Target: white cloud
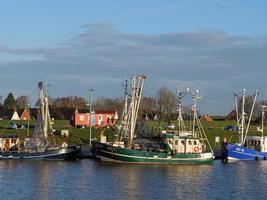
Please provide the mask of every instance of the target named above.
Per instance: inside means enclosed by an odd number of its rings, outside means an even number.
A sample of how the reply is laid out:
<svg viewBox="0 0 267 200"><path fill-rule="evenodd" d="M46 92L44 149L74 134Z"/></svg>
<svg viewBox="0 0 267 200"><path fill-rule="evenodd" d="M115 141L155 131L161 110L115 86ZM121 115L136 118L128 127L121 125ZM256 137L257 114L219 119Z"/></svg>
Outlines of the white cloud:
<svg viewBox="0 0 267 200"><path fill-rule="evenodd" d="M56 47L45 47L29 49L14 49L0 45L0 53L5 54L19 55L21 59L0 63L1 72L0 80L8 81L4 74L13 74L13 80L0 89L1 93L6 93L14 88L20 91L22 86L32 87L33 81L44 80L53 81L54 95L81 94L91 87L96 87L96 95L103 96L117 96L122 94L119 81L135 73L145 73L149 78L158 87L165 85L175 89L177 83L187 83L195 87L202 87L207 95L207 102L212 102L222 104L218 109L218 113L223 112L228 96L230 102L232 88L242 87L246 86L250 88L257 87L263 88L267 73L267 37L263 36L255 38L244 36L231 36L219 31L210 32L206 31L162 34L156 35L130 34L121 32L111 24L88 24L83 27L83 33L75 37L70 41ZM209 113L217 113L208 103L203 106ZM26 82L22 85L18 84L22 79ZM42 58L42 60L35 60L34 56ZM149 90L149 94L154 93ZM23 56L27 57L26 61Z"/></svg>

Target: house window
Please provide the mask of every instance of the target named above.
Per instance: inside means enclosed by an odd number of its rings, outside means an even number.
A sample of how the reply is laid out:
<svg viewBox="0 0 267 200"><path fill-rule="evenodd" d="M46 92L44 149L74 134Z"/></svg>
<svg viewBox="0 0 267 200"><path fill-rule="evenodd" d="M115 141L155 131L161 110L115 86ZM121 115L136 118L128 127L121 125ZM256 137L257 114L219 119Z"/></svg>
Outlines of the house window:
<svg viewBox="0 0 267 200"><path fill-rule="evenodd" d="M99 121L102 121L103 119L102 115L99 115L98 118Z"/></svg>
<svg viewBox="0 0 267 200"><path fill-rule="evenodd" d="M84 121L85 118L84 115L80 115L80 121Z"/></svg>

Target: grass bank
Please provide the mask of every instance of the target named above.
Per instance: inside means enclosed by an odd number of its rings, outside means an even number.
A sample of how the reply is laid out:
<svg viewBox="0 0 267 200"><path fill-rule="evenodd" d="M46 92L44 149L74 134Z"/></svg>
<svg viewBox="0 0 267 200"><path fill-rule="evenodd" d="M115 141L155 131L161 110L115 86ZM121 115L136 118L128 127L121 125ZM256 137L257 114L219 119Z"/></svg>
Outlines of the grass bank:
<svg viewBox="0 0 267 200"><path fill-rule="evenodd" d="M202 124L205 131L207 135L209 141L213 148L216 149L220 147L220 144L215 144L215 137L220 137L220 141L221 143L225 137L229 141L233 142L237 142L238 138L238 133L236 132L224 130L224 127L231 125L235 125L235 121L217 121L209 122L203 121ZM53 126L55 130L55 135L57 140L61 140L60 131L63 129L69 130L70 135L69 139L68 139L70 143L76 143L89 144L89 128L75 128L70 125L68 120L55 120ZM18 135L22 138L27 137L27 122L23 121L13 121L16 123L20 123L24 125L26 129L8 129L8 124L12 121L6 120L0 120L0 135L10 134L14 134ZM167 128L167 122L151 121L147 121L145 125L145 131L148 136L152 137L157 135L163 130ZM92 128L92 139L99 139L100 133L104 131L106 136L108 134L108 140L115 136L111 128L102 129L100 128ZM261 124L252 124L249 131L249 135L260 135L261 133L257 131L257 127ZM29 132L32 133L34 128L35 121L30 121L30 125ZM190 125L190 121L185 121L186 128L189 130ZM172 121L171 123L175 124L175 128L178 126L177 121Z"/></svg>

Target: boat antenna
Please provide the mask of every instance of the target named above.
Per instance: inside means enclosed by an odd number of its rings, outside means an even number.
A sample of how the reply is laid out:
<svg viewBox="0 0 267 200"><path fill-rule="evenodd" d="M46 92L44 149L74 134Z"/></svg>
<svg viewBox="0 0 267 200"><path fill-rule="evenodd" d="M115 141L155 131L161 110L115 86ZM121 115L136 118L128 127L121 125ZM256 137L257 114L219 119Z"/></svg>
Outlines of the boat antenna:
<svg viewBox="0 0 267 200"><path fill-rule="evenodd" d="M262 134L262 138L263 138L264 128L264 122L265 114L267 107L266 105L262 105L262 126L261 130ZM261 144L262 144L262 143L261 142Z"/></svg>
<svg viewBox="0 0 267 200"><path fill-rule="evenodd" d="M240 130L239 131L240 135L240 139L239 140L241 146L243 142L244 132L245 120L245 116L246 114L244 109L245 105L245 94L246 90L244 88L242 91L242 101L241 114L240 118L241 118Z"/></svg>
<svg viewBox="0 0 267 200"><path fill-rule="evenodd" d="M238 96L236 92L234 92L235 102L235 108L236 114L237 126L239 123L239 118L238 105Z"/></svg>

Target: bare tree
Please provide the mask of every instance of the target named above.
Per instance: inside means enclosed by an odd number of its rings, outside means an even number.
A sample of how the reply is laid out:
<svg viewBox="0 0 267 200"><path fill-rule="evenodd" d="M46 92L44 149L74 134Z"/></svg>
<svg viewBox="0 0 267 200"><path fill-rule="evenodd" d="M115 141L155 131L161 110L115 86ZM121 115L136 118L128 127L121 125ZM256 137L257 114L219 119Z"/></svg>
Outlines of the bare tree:
<svg viewBox="0 0 267 200"><path fill-rule="evenodd" d="M101 97L97 99L94 103L94 107L97 109L111 110L115 110L119 112L120 114L121 112L123 107L123 103L122 99L118 98L113 98Z"/></svg>
<svg viewBox="0 0 267 200"><path fill-rule="evenodd" d="M161 117L162 119L171 120L171 116L177 111L177 98L175 94L167 88L165 87L163 87L159 89L158 94L158 103L161 114Z"/></svg>
<svg viewBox="0 0 267 200"><path fill-rule="evenodd" d="M29 102L29 100L27 96L22 95L22 96L17 97L16 102L17 102L17 106L19 109L23 109L27 107Z"/></svg>
<svg viewBox="0 0 267 200"><path fill-rule="evenodd" d="M3 101L3 96L1 94L0 96L0 106L4 105L3 104L2 99Z"/></svg>
<svg viewBox="0 0 267 200"><path fill-rule="evenodd" d="M50 100L52 106L57 107L74 107L85 108L86 106L86 102L85 98L77 96L70 96L66 97L58 97Z"/></svg>
<svg viewBox="0 0 267 200"><path fill-rule="evenodd" d="M158 102L156 98L152 97L150 97L144 96L141 101L140 112L142 114L147 114L149 118L153 118L155 114L156 114L160 111L159 108Z"/></svg>

